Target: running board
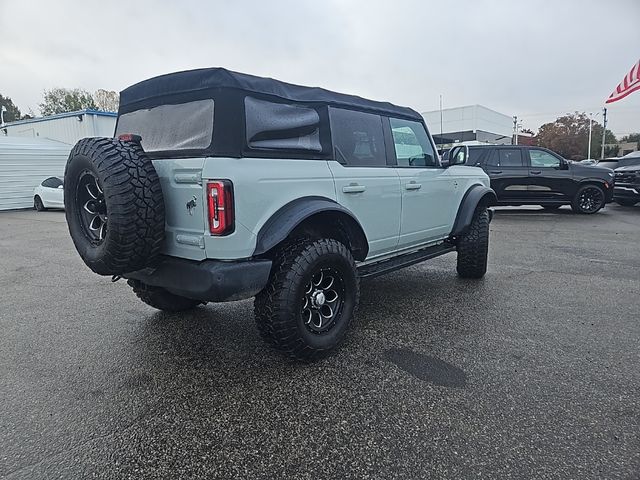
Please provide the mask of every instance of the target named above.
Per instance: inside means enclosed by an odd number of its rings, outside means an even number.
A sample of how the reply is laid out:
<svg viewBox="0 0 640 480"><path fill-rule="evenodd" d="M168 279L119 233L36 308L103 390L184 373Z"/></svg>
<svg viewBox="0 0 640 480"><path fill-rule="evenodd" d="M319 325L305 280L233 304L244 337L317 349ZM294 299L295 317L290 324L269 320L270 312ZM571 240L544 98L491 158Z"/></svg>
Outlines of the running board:
<svg viewBox="0 0 640 480"><path fill-rule="evenodd" d="M445 254L456 250L455 246L448 243L441 244L388 259L358 267L358 273L361 278L371 278L413 265Z"/></svg>

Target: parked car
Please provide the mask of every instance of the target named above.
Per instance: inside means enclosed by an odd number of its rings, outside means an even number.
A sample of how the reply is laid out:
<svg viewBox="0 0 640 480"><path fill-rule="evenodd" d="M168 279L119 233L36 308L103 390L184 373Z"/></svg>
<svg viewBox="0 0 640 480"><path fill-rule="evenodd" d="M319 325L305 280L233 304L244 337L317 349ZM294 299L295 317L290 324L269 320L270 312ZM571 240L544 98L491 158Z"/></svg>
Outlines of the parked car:
<svg viewBox="0 0 640 480"><path fill-rule="evenodd" d="M510 145L495 145L491 146L469 146L469 164L485 169L491 180L491 186L497 195L498 205L540 205L548 209L556 209L563 205L570 205L575 213L590 214L596 213L607 203L612 201L613 193L614 175L611 169L577 163L569 162L550 150L541 147Z"/></svg>
<svg viewBox="0 0 640 480"><path fill-rule="evenodd" d="M614 201L619 204L625 206L632 206L640 202L640 161L634 165L625 166L615 169L615 176Z"/></svg>
<svg viewBox="0 0 640 480"><path fill-rule="evenodd" d="M450 154L451 162L442 165L421 114L409 108L212 68L169 74L139 83L122 91L115 138L90 138L79 141L70 154L65 173L65 203L70 234L80 255L95 273L125 277L141 301L161 310L184 311L204 303L254 298L257 329L270 345L296 359L309 360L323 356L344 338L359 300L359 278L376 276L451 252L457 252L457 273L464 278L480 278L486 273L491 204L496 200L483 169L465 167L467 147L457 147Z"/></svg>
<svg viewBox="0 0 640 480"><path fill-rule="evenodd" d="M620 167L629 166L640 165L640 156L626 156L624 157L619 157L607 158L597 164L599 166L613 169L614 170Z"/></svg>
<svg viewBox="0 0 640 480"><path fill-rule="evenodd" d="M34 190L34 208L38 211L43 211L49 208L54 208L59 209L64 208L63 184L63 180L57 177L49 177L40 183Z"/></svg>

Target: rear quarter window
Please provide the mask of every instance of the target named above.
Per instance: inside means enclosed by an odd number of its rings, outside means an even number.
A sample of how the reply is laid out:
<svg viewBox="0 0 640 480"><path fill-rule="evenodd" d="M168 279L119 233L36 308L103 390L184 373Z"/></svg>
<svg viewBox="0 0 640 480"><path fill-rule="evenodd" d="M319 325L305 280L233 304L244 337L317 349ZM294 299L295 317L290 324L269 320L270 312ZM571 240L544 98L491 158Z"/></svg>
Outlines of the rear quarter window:
<svg viewBox="0 0 640 480"><path fill-rule="evenodd" d="M244 103L245 109L245 116L246 144L250 149L259 150L273 150L315 152L322 152L322 147L320 136L320 116L314 108L305 106L271 102L246 96Z"/></svg>

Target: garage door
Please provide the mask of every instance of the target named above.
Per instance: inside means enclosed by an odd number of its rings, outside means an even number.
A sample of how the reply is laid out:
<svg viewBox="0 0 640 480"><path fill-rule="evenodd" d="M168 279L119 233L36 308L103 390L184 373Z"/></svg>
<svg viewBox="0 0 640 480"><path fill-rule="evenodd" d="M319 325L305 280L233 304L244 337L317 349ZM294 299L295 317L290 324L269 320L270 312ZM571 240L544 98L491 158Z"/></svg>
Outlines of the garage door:
<svg viewBox="0 0 640 480"><path fill-rule="evenodd" d="M63 177L65 165L72 146L63 143L42 139L0 136L0 210L28 208L33 206L33 189L41 182L48 177L53 176Z"/></svg>

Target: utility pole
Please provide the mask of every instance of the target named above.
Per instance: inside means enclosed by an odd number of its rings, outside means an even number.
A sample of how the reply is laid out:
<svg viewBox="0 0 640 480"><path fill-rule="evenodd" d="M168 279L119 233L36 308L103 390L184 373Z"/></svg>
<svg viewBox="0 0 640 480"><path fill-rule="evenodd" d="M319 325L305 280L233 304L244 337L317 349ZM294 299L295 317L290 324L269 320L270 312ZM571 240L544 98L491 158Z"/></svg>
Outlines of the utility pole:
<svg viewBox="0 0 640 480"><path fill-rule="evenodd" d="M607 117L607 107L603 108L603 131L602 135L601 156L601 160L604 160L605 156L605 141L606 137Z"/></svg>
<svg viewBox="0 0 640 480"><path fill-rule="evenodd" d="M514 115L513 118L513 125L514 139L513 143L514 145L518 145L518 139L517 116Z"/></svg>
<svg viewBox="0 0 640 480"><path fill-rule="evenodd" d="M440 146L441 150L444 142L443 135L443 97L441 93L440 95Z"/></svg>

